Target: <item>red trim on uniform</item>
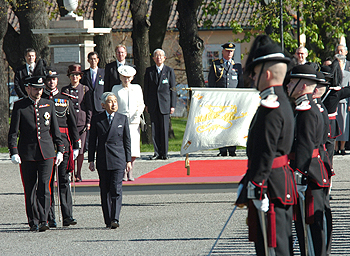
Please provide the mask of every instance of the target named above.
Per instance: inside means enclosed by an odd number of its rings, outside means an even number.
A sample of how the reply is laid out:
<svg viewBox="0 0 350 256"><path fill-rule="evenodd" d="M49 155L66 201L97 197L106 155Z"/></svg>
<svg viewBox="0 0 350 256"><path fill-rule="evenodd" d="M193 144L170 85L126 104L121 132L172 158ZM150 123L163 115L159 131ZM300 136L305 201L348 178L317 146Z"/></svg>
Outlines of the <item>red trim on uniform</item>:
<svg viewBox="0 0 350 256"><path fill-rule="evenodd" d="M317 148L313 150L312 154L312 158L314 158L318 157L320 153L319 152L319 148ZM295 160L295 152L291 152L288 156L290 160Z"/></svg>
<svg viewBox="0 0 350 256"><path fill-rule="evenodd" d="M276 214L274 210L274 205L275 204L271 203L269 205L269 210L267 214L268 220L268 227L267 231L268 235L268 247L272 247L275 248L277 247L276 236Z"/></svg>
<svg viewBox="0 0 350 256"><path fill-rule="evenodd" d="M50 179L49 184L50 195L52 195L53 192L54 194L54 191L52 187L51 186L51 182L54 176L55 168L55 161L53 161L53 164L52 171ZM50 205L52 205L52 197L50 196ZM60 178L56 177L57 181L59 180L58 179ZM57 182L57 186L59 185L58 182Z"/></svg>
<svg viewBox="0 0 350 256"><path fill-rule="evenodd" d="M289 155L284 155L279 157L278 157L273 160L272 167L270 168L274 169L282 167L288 164L289 161L288 156Z"/></svg>
<svg viewBox="0 0 350 256"><path fill-rule="evenodd" d="M329 120L336 120L336 116L329 116Z"/></svg>

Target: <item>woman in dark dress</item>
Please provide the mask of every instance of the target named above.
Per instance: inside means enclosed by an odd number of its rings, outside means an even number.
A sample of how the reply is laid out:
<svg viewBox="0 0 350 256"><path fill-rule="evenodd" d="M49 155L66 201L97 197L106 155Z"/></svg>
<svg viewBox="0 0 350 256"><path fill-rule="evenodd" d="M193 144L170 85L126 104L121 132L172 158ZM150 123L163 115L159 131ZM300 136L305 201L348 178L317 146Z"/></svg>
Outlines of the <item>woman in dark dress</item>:
<svg viewBox="0 0 350 256"><path fill-rule="evenodd" d="M86 137L86 131L90 129L90 124L92 113L92 109L91 98L89 94L90 92L88 87L79 83L82 76L81 66L79 64L69 65L67 75L71 82L69 85L62 88L62 93L70 97L74 107L76 119L77 127L79 132L82 145L80 149L79 154L76 160L77 162L77 166L75 174L76 181L79 182L81 181L81 170L84 158L84 152Z"/></svg>

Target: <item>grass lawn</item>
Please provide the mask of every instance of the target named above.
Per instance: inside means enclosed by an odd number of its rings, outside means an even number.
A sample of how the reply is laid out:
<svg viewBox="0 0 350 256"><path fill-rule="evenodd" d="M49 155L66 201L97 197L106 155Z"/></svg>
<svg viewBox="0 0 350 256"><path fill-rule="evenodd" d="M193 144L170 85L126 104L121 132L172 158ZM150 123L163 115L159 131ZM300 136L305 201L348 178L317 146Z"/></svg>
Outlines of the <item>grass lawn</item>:
<svg viewBox="0 0 350 256"><path fill-rule="evenodd" d="M170 139L169 140L169 147L168 151L180 151L182 143L183 136L185 131L187 120L186 118L171 118L172 126L174 131L175 137L176 138ZM153 144L142 144L141 142L141 152L152 152L154 151L153 146Z"/></svg>

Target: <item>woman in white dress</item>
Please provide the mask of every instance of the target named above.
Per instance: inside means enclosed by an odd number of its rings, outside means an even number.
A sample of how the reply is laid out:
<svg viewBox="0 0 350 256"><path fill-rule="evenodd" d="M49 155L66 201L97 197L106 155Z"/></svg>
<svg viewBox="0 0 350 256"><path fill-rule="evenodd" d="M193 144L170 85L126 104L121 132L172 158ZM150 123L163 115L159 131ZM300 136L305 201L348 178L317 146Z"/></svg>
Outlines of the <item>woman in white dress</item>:
<svg viewBox="0 0 350 256"><path fill-rule="evenodd" d="M116 95L118 104L118 108L117 112L126 115L128 118L130 131L131 141L131 145L132 167L129 173L125 172L123 180L128 181L126 180L132 181L134 180L132 171L134 166L134 162L136 158L140 157L140 117L144 110L145 104L144 106L143 93L141 87L137 84L130 84L136 74L136 70L132 67L127 65L118 67L118 72L120 75L121 85L113 85L112 92Z"/></svg>

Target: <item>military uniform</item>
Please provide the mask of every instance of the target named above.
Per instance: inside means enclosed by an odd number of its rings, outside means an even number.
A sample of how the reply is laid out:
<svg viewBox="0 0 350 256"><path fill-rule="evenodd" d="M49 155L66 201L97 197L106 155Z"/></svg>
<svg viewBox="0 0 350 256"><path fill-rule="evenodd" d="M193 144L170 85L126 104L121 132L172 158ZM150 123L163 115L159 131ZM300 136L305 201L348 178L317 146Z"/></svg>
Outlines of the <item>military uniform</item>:
<svg viewBox="0 0 350 256"><path fill-rule="evenodd" d="M36 103L29 97L16 101L12 112L11 123L8 138L8 145L11 156L19 154L21 161L20 167L25 194L26 210L29 224L31 228L47 221L50 205L50 181L55 155L55 145L58 152L63 153L64 149L63 142L61 138L54 105L52 101L40 98ZM17 148L17 137L20 132L19 139Z"/></svg>
<svg viewBox="0 0 350 256"><path fill-rule="evenodd" d="M235 63L232 59L228 60L222 59L217 60L213 61L209 71L208 78L208 87L225 88L244 88L243 79L243 72L242 67L240 63ZM219 149L221 156L226 156L228 151L230 156L235 156L236 145L229 147L224 147ZM234 50L236 46L232 43L227 43L222 45L223 48L229 50Z"/></svg>
<svg viewBox="0 0 350 256"><path fill-rule="evenodd" d="M67 96L71 99L73 106L76 118L76 123L80 136L82 147L80 150L80 154L84 154L84 147L86 139L86 131L87 125L90 124L92 113L92 108L90 92L88 87L84 85L80 84L74 88L70 85L63 87L61 91L63 95Z"/></svg>
<svg viewBox="0 0 350 256"><path fill-rule="evenodd" d="M292 209L297 200L295 183L292 170L288 164L288 156L293 142L294 124L293 113L288 99L281 84L272 86L265 89L260 93L261 99L261 103L254 116L250 125L247 142L248 170L240 183L242 188L240 193L236 202L237 205L248 205L248 213L249 241L255 241L256 255L265 255L264 241L262 231L263 223L258 217L258 212L263 215L265 220L265 213L255 207L253 201L261 200L267 195L269 202L269 208L267 222L266 226L269 226L267 233L271 239L268 240L268 248L274 248L276 255L293 255L293 247L291 239L292 235L292 222L293 214ZM272 44L268 44L258 49L257 54L264 54L261 56L268 56L279 53L280 57L275 59L264 58L267 62L272 61L288 63L289 59L284 57L279 46ZM252 62L252 65L257 65L262 62Z"/></svg>
<svg viewBox="0 0 350 256"><path fill-rule="evenodd" d="M56 87L55 89L51 91L44 89L42 97L53 101L56 109L55 114L57 118L62 138L65 146L65 150L63 158L63 161L58 168L58 180L61 208L63 219L72 218L72 197L70 187L69 172L74 171L73 149L80 149L81 143L75 119L75 112L71 101L67 95L62 95ZM54 225L55 216L55 212L54 208L55 206L53 188L54 190L54 180L55 172L53 169L51 181L51 204L49 218L50 225Z"/></svg>

